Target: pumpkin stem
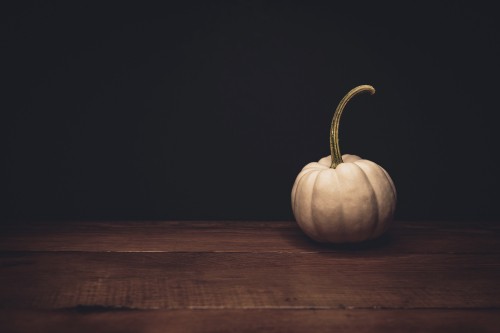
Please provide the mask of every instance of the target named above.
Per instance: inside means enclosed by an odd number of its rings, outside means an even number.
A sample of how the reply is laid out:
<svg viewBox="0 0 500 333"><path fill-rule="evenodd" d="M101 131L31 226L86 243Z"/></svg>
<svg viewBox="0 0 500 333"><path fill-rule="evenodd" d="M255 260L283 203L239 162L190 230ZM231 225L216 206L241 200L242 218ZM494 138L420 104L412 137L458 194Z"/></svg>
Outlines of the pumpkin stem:
<svg viewBox="0 0 500 333"><path fill-rule="evenodd" d="M342 99L338 105L335 111L332 121L331 125L330 138L330 148L332 161L331 168L336 168L339 164L343 163L342 156L340 152L338 135L339 131L339 126L340 118L345 107L352 97L362 92L367 91L372 95L375 93L375 89L369 85L361 85L354 88L347 93Z"/></svg>

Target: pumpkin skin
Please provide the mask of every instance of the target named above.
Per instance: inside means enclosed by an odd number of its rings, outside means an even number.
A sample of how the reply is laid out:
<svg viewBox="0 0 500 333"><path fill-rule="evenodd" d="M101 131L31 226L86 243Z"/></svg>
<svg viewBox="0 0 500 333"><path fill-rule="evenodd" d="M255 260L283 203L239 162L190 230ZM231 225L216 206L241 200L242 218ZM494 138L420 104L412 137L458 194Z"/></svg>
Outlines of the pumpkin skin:
<svg viewBox="0 0 500 333"><path fill-rule="evenodd" d="M394 184L387 172L380 166L375 163L355 155L344 154L342 158L343 162L335 168L331 168L332 160L331 155L306 165L298 175L293 186L291 196L293 214L301 229L310 237L319 242L342 243L360 242L378 237L386 231L393 218L395 209L397 196Z"/></svg>

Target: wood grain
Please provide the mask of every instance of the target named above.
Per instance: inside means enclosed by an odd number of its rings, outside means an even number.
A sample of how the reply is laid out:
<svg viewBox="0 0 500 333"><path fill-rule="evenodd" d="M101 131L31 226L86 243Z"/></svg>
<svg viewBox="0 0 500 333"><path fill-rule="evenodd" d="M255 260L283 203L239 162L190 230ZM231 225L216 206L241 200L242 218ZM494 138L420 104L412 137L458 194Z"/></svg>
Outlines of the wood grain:
<svg viewBox="0 0 500 333"><path fill-rule="evenodd" d="M335 253L104 253L67 252L25 253L4 253L0 259L0 307L69 308L81 305L91 306L95 305L137 309L231 309L279 308L296 309L381 308L500 308L500 255L450 255L406 254L380 255L368 253L339 254Z"/></svg>
<svg viewBox="0 0 500 333"><path fill-rule="evenodd" d="M387 235L377 240L356 245L334 246L318 244L308 239L293 222L172 221L96 222L61 221L57 222L29 222L5 224L0 227L0 332L303 332L497 332L500 322L500 224L489 222L396 222Z"/></svg>
<svg viewBox="0 0 500 333"><path fill-rule="evenodd" d="M247 332L275 333L282 332L311 332L318 333L343 332L370 333L374 332L395 333L408 332L437 333L450 332L461 333L496 333L500 324L500 310L469 311L457 310L311 310L273 310L201 310L139 311L99 311L95 312L59 311L5 311L0 313L0 328L1 332L17 333L28 332L47 333L62 332L85 333L92 332L123 333L136 332L153 333L174 332L197 333L216 332L220 333Z"/></svg>
<svg viewBox="0 0 500 333"><path fill-rule="evenodd" d="M348 246L332 246L315 243L305 236L294 222L220 221L159 221L115 222L83 222L62 221L58 222L36 222L4 225L0 227L0 251L47 251L140 252L246 252L259 253L274 252L351 252L356 251L374 253L464 253L500 253L500 225L492 222L395 222L388 235L377 240L358 245Z"/></svg>

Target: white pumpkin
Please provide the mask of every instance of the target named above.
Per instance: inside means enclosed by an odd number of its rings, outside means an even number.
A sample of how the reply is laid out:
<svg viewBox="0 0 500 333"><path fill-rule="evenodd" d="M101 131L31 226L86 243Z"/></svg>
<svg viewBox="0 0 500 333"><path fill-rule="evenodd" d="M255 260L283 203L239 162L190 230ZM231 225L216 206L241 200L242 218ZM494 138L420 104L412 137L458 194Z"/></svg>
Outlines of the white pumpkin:
<svg viewBox="0 0 500 333"><path fill-rule="evenodd" d="M309 236L318 242L344 243L359 242L378 237L386 231L393 218L396 204L396 190L392 180L386 171L380 166L375 163L355 155L340 155L338 144L338 127L340 117L347 102L355 95L363 91L375 92L374 87L363 85L353 89L343 98L335 112L332 123L330 137L330 143L331 155L306 165L298 175L293 186L291 197L293 213L301 229Z"/></svg>

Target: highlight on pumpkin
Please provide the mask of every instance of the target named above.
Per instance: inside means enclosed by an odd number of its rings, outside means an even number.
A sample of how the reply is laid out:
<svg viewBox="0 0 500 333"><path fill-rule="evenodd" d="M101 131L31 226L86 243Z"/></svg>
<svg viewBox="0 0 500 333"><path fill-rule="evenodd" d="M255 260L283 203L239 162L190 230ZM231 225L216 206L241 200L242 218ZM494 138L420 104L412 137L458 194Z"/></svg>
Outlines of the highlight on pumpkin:
<svg viewBox="0 0 500 333"><path fill-rule="evenodd" d="M341 116L348 102L355 96L360 93L367 91L372 95L375 93L375 89L370 85L361 85L354 88L347 93L342 99L338 105L336 109L332 120L330 134L330 146L331 156L332 160L331 167L335 169L339 164L343 163L342 156L340 152L338 135L339 131L339 125Z"/></svg>

